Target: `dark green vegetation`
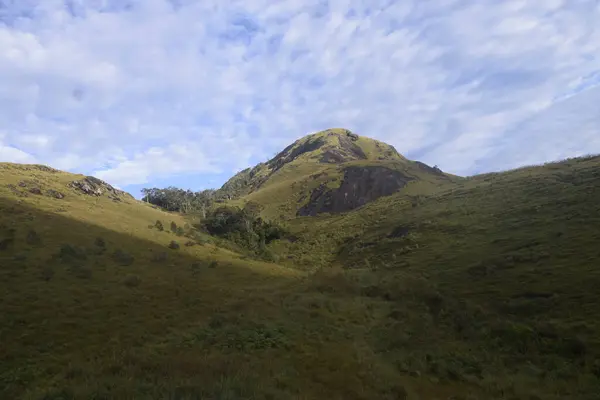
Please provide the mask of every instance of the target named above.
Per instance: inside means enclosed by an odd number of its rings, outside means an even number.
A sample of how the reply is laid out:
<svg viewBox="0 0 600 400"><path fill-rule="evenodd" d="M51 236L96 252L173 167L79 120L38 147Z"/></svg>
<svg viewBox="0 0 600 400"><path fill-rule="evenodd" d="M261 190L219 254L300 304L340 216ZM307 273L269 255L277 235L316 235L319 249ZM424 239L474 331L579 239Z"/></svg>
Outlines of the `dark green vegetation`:
<svg viewBox="0 0 600 400"><path fill-rule="evenodd" d="M224 188L229 194L203 206L205 213L171 214L105 188L103 194L86 194L69 183L83 178L38 166L0 165L0 398L49 399L94 398L261 399L597 399L600 392L600 222L600 157L588 157L496 174L459 178L402 157L389 146L338 129L303 138L268 162L235 176Z"/></svg>

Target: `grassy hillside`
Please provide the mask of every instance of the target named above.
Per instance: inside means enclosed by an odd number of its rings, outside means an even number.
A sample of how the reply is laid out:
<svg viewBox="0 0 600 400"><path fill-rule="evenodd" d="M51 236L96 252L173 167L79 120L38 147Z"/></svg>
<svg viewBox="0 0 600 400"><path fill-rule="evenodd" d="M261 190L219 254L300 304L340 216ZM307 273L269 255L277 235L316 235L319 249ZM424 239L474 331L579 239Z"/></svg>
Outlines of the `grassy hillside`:
<svg viewBox="0 0 600 400"><path fill-rule="evenodd" d="M456 185L416 196L403 192L381 199L358 210L343 215L296 219L292 224L299 239L294 243L278 243L278 250L284 259L290 259L306 268L333 263L345 267L344 280L352 282L352 291L385 300L389 306L389 313L370 337L371 343L386 360L405 372L467 382L499 390L488 392L486 396L502 398L595 398L600 391L600 296L597 290L600 284L599 262L600 222L600 157L595 156L506 172L472 177Z"/></svg>
<svg viewBox="0 0 600 400"><path fill-rule="evenodd" d="M181 215L166 213L122 194L106 191L100 196L85 195L68 184L85 177L33 166L0 163L0 398L47 399L167 398L172 399L596 399L600 389L600 305L598 264L600 235L600 156L467 178L441 178L429 169L398 156L391 160L359 159L344 161L344 166L383 163L417 177L396 193L346 213L294 218L302 186L318 185L314 173L339 171L340 163L301 162L300 157L282 165L257 189L235 201L261 201L267 214L278 215L291 203L286 224L293 234L268 246L280 256L280 264L258 262L215 245L220 242L189 227L194 222ZM181 244L179 249L168 248L172 240ZM163 221L164 231L156 229L156 220ZM184 231L171 232L171 222Z"/></svg>

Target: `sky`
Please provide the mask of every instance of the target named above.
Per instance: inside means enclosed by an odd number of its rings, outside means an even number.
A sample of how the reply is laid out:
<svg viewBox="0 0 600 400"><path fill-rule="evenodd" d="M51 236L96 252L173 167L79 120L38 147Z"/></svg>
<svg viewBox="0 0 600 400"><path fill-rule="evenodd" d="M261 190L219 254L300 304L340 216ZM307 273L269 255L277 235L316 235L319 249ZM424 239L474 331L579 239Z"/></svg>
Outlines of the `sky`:
<svg viewBox="0 0 600 400"><path fill-rule="evenodd" d="M459 175L470 175L600 152L600 0L287 0L0 0L0 161L47 164L59 169L96 176L137 196L141 188L175 186L197 190L219 186L235 172L268 159L291 142L307 134L338 126L394 145L400 153Z"/></svg>

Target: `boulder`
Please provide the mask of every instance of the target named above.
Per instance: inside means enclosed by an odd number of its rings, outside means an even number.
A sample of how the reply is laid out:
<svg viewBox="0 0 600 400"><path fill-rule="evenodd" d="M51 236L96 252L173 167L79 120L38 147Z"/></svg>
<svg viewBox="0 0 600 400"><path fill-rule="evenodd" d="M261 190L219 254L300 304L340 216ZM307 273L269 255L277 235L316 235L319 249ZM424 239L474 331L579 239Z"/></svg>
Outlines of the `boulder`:
<svg viewBox="0 0 600 400"><path fill-rule="evenodd" d="M109 198L115 201L121 201L125 197L133 198L131 195L121 190L115 188L109 184L97 178L90 176L88 176L83 179L70 182L68 186L87 195L94 196L102 196L103 194L107 194Z"/></svg>

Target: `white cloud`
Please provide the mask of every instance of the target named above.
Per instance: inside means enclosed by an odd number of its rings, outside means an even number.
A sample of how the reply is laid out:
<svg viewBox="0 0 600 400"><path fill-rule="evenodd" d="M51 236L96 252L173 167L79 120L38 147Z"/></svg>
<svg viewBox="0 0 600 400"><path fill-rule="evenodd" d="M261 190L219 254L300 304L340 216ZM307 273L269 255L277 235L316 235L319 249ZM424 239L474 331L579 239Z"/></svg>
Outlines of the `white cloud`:
<svg viewBox="0 0 600 400"><path fill-rule="evenodd" d="M0 9L0 126L5 132L0 160L35 159L55 167L91 173L124 187L174 175L234 171L265 158L303 134L338 125L391 143L402 153L462 174L577 154L583 149L600 153L600 145L593 132L595 107L581 107L575 114L564 97L587 99L591 104L600 104L600 93L594 89L600 69L600 9L595 0L526 2L521 0L467 2L463 0L407 1L403 2L346 0L301 2L297 0L279 1L112 0L96 1L20 0ZM543 137L539 133L550 117L564 122L555 124ZM565 151L550 152L548 142ZM528 152L507 151L527 147Z"/></svg>

